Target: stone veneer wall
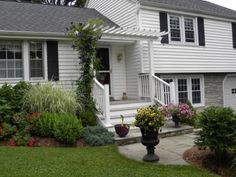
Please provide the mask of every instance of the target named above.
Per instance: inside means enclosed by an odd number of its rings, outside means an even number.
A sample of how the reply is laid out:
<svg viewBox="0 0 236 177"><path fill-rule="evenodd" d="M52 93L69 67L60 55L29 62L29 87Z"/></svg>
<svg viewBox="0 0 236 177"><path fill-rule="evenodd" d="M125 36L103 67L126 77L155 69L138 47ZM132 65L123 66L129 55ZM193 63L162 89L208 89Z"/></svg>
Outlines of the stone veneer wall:
<svg viewBox="0 0 236 177"><path fill-rule="evenodd" d="M205 106L212 106L210 105L217 106L223 106L223 81L226 75L225 73L212 73L210 74L204 74L205 93Z"/></svg>

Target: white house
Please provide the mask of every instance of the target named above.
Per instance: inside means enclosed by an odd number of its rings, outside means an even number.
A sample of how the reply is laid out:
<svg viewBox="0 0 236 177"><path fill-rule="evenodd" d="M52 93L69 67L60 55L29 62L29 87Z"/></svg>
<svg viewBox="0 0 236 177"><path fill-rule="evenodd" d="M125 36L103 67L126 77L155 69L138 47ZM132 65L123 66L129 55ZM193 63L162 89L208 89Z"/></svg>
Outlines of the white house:
<svg viewBox="0 0 236 177"><path fill-rule="evenodd" d="M232 10L201 0L87 0L86 7L95 9L113 21L120 26L123 26L149 30L166 31L170 33L164 37L161 42L154 41L153 46L153 58L151 67L148 57L149 53L147 41L143 41L137 42L137 47L139 44L139 50L137 50L136 58L139 68L136 68L136 75L130 74L135 72L129 68L126 72L126 89L123 85L123 90L126 90L128 96L138 96L138 88L137 74L142 74L149 73L150 69L159 77L168 82L174 81L175 85L175 90L176 102L184 102L189 99L195 107L200 107L212 105L229 106L236 110L236 12ZM126 56L133 52L130 49ZM128 80L133 76L132 83ZM131 84L136 85L131 88Z"/></svg>
<svg viewBox="0 0 236 177"><path fill-rule="evenodd" d="M99 72L100 74L94 81L94 96L101 111L100 120L103 125L109 126L120 121L120 114L124 115L128 122L133 120L137 108L150 105L155 102L162 104L184 102L189 99L197 107L212 105L230 106L236 109L236 59L236 24L236 12L213 4L198 0L171 0L167 1L147 0L88 0L86 6L93 9L84 9L26 3L0 1L0 83L15 83L20 80L35 82L45 82L49 80L59 81L64 87L71 88L79 76L79 68L78 53L72 49L72 43L65 33L71 22L76 22L86 23L87 19L98 17L104 21L103 35L99 43L98 54L102 59L103 69ZM124 100L123 94L127 96L128 100Z"/></svg>

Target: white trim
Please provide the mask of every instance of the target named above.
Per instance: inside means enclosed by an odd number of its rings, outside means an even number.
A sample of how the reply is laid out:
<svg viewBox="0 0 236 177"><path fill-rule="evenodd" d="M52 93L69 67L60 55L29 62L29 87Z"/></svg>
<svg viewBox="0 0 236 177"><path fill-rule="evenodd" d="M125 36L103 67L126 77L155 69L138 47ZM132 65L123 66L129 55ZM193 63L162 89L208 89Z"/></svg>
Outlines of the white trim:
<svg viewBox="0 0 236 177"><path fill-rule="evenodd" d="M199 104L193 104L194 107L204 107L205 105L205 88L204 79L204 75L200 74L201 75L195 74L191 74L189 75L160 75L160 78L165 79L172 79L174 81L175 85L175 88L176 100L177 98L176 102L179 103L178 90L178 79L187 79L187 89L188 95L188 99L192 104L192 91L191 86L192 88L191 82L192 78L198 78L200 79L201 95L201 103Z"/></svg>
<svg viewBox="0 0 236 177"><path fill-rule="evenodd" d="M29 75L29 46L28 41L24 40L22 45L23 49L22 47L23 51L23 69L24 77L23 77L25 81L29 81L30 80Z"/></svg>
<svg viewBox="0 0 236 177"><path fill-rule="evenodd" d="M168 27L169 31L168 36L169 40L169 44L174 45L178 45L180 44L188 46L199 46L198 43L198 30L197 17L183 15L170 13L167 13ZM170 20L170 16L177 17L179 18L180 32L180 41L172 41L171 39L171 35ZM185 18L189 18L193 20L194 36L194 42L186 42L185 29Z"/></svg>

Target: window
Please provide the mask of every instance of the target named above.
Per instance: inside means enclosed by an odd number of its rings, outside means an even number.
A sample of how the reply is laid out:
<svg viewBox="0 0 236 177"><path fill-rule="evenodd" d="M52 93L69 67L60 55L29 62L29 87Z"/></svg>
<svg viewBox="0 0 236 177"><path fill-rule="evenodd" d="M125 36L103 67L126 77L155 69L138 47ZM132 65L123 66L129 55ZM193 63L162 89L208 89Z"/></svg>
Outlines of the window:
<svg viewBox="0 0 236 177"><path fill-rule="evenodd" d="M23 73L22 54L22 48L21 43L13 42L1 42L0 45L0 79L7 78L21 78L23 77Z"/></svg>
<svg viewBox="0 0 236 177"><path fill-rule="evenodd" d="M185 34L185 41L188 42L195 42L194 31L194 22L192 18L184 18Z"/></svg>
<svg viewBox="0 0 236 177"><path fill-rule="evenodd" d="M186 103L188 100L188 92L187 79L178 79L178 93L179 103Z"/></svg>
<svg viewBox="0 0 236 177"><path fill-rule="evenodd" d="M181 16L171 15L169 17L170 36L170 41L175 42L186 43L191 44L196 43L196 26L195 28L196 19L194 18Z"/></svg>
<svg viewBox="0 0 236 177"><path fill-rule="evenodd" d="M180 17L176 16L170 16L170 27L171 41L181 41L181 37L180 24Z"/></svg>
<svg viewBox="0 0 236 177"><path fill-rule="evenodd" d="M201 91L200 78L193 78L191 79L192 91L192 103L195 104L200 104L201 102Z"/></svg>
<svg viewBox="0 0 236 177"><path fill-rule="evenodd" d="M175 83L176 92L177 96L177 102L180 103L185 103L189 100L193 105L197 106L201 106L204 104L204 100L203 95L204 97L203 88L204 88L203 86L204 80L202 76L178 76L179 75L175 76L165 77L162 79L168 83L173 82ZM236 88L235 90L234 89L236 95ZM233 90L232 91L233 93Z"/></svg>
<svg viewBox="0 0 236 177"><path fill-rule="evenodd" d="M43 76L43 46L41 42L35 42L31 41L30 44L30 78L42 78Z"/></svg>
<svg viewBox="0 0 236 177"><path fill-rule="evenodd" d="M235 88L233 89L232 90L232 94L236 94L236 88Z"/></svg>

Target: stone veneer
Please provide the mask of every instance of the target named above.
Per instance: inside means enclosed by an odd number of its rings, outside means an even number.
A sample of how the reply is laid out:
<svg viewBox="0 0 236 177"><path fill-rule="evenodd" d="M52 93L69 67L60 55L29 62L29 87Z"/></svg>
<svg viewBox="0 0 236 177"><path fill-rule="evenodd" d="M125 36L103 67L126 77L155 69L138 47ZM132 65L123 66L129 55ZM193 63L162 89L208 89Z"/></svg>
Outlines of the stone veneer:
<svg viewBox="0 0 236 177"><path fill-rule="evenodd" d="M210 74L204 74L205 93L205 106L212 106L210 105L217 106L223 106L223 81L226 75L225 73L212 73Z"/></svg>

